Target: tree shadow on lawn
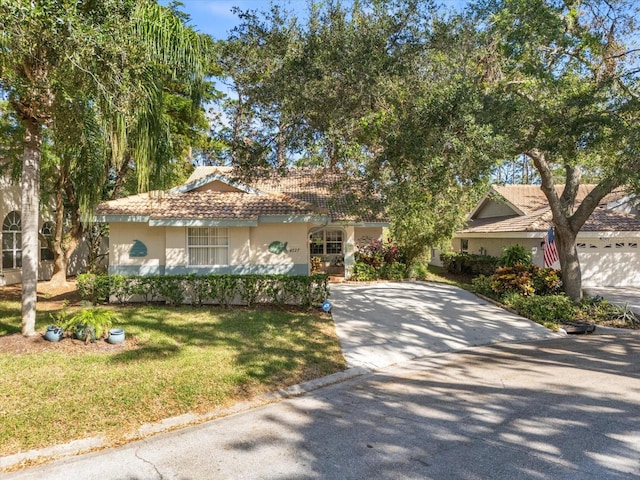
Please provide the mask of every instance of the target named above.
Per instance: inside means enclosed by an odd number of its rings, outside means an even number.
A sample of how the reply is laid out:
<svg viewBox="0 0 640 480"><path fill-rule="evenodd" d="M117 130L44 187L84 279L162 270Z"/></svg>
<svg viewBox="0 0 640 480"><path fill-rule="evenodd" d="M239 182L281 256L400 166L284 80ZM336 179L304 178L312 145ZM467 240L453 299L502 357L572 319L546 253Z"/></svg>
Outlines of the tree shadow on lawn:
<svg viewBox="0 0 640 480"><path fill-rule="evenodd" d="M137 348L116 353L109 358L115 364L136 361L159 360L179 355L187 349L227 349L232 351L236 363L244 367L247 375L262 382L277 378L280 371L292 371L298 368L308 371L320 369L319 374L333 373L345 368L337 339L327 333L334 331L330 316L311 313L276 310L258 310L239 308L225 309L221 308L167 307L145 307L128 315L130 325L126 327L134 336L150 335L151 341L140 343ZM187 317L188 321L176 320L170 315L173 310L180 318ZM340 363L327 358L328 355L340 358Z"/></svg>

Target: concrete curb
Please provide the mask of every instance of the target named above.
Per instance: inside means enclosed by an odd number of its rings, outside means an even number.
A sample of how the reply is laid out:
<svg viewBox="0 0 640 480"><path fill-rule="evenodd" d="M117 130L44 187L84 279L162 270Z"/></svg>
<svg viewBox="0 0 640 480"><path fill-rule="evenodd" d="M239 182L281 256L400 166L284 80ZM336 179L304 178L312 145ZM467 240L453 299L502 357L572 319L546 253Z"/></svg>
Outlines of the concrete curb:
<svg viewBox="0 0 640 480"><path fill-rule="evenodd" d="M596 325L594 332L590 335L640 335L640 330L623 328L611 327Z"/></svg>
<svg viewBox="0 0 640 480"><path fill-rule="evenodd" d="M143 425L136 431L125 437L127 443L136 441L151 436L211 421L219 418L231 416L260 406L298 396L371 373L371 371L361 367L349 369L273 392L259 396L249 401L238 403L226 408L202 414L186 414L165 419L159 422ZM50 447L22 452L0 458L0 472L17 469L69 457L109 448L115 446L103 437L89 437Z"/></svg>

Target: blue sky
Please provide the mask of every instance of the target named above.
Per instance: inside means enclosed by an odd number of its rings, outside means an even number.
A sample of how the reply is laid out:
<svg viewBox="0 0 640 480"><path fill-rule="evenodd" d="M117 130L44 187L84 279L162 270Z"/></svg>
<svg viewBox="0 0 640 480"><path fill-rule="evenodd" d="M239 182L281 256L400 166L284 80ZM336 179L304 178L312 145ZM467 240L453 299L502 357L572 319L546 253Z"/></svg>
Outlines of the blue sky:
<svg viewBox="0 0 640 480"><path fill-rule="evenodd" d="M270 2L265 0L181 0L184 5L181 9L191 16L191 25L195 27L198 31L208 34L217 39L223 39L227 37L230 30L238 24L238 16L232 13L233 7L238 7L241 11L252 10L266 10L270 7ZM304 0L281 0L275 3L284 6L288 10L293 10L306 11L307 2ZM161 0L160 3L167 4L168 0Z"/></svg>
<svg viewBox="0 0 640 480"><path fill-rule="evenodd" d="M208 34L217 39L227 38L228 34L238 23L238 16L232 13L233 6L243 11L250 10L268 10L271 2L267 0L181 0L184 5L181 9L191 16L191 25L201 32ZM307 0L279 0L274 2L288 10L302 12L307 11ZM459 8L466 4L466 0L440 0L436 2L442 4L449 8ZM159 0L163 4L167 4L169 0Z"/></svg>

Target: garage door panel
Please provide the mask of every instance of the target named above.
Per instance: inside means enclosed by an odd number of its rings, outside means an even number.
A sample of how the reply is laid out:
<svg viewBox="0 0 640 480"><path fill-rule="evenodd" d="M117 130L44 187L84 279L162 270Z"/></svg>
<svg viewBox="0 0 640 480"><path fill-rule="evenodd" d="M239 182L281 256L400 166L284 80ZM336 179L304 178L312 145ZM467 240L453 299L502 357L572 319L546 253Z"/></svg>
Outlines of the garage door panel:
<svg viewBox="0 0 640 480"><path fill-rule="evenodd" d="M640 286L640 252L635 252L628 248L623 249L621 246L616 250L614 244L613 248L602 248L592 249L585 251L578 250L582 273L583 286L587 287L606 286Z"/></svg>

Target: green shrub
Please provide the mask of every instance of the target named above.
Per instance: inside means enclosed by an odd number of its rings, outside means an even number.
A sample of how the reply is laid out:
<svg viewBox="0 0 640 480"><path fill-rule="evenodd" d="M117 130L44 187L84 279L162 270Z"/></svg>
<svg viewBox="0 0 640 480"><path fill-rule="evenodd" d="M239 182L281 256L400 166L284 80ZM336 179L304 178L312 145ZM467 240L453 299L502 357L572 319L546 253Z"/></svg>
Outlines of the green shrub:
<svg viewBox="0 0 640 480"><path fill-rule="evenodd" d="M581 320L590 321L618 321L628 325L632 328L639 328L640 322L632 311L626 306L621 306L613 304L599 296L591 297L588 296L584 298L579 307L578 316Z"/></svg>
<svg viewBox="0 0 640 480"><path fill-rule="evenodd" d="M492 288L492 277L485 275L480 275L472 279L472 285L473 291L479 294L487 296L493 298L497 298L496 292Z"/></svg>
<svg viewBox="0 0 640 480"><path fill-rule="evenodd" d="M532 295L535 291L532 280L531 266L516 264L515 266L509 267L499 267L491 278L491 287L494 292L501 296L510 293L516 293L522 295Z"/></svg>
<svg viewBox="0 0 640 480"><path fill-rule="evenodd" d="M82 299L89 301L94 304L100 301L108 301L111 287L109 275L105 274L85 273L77 276L76 278L78 291Z"/></svg>
<svg viewBox="0 0 640 480"><path fill-rule="evenodd" d="M165 301L168 305L179 305L185 302L185 293L187 290L186 286L188 282L188 276L184 275L167 275L168 276L157 277L163 280L158 282L158 296L163 297Z"/></svg>
<svg viewBox="0 0 640 480"><path fill-rule="evenodd" d="M228 307L239 299L246 305L252 306L258 303L264 303L281 305L293 304L307 307L322 302L328 298L328 274L317 274L310 276L280 275L202 275L186 274L188 275L146 276L136 276L108 275L89 277L82 280L83 288L79 290L83 299L91 301L95 294L92 285L98 283L96 277L109 288L105 289L104 299L112 295L121 303L130 302L135 296L141 296L145 301L160 300L172 305L181 305L188 301L195 305L210 303L218 304Z"/></svg>
<svg viewBox="0 0 640 480"><path fill-rule="evenodd" d="M90 308L84 308L69 316L61 322L60 327L69 334L76 335L80 329L86 343L92 342L97 338L106 337L113 324L117 322L117 316L110 310L98 307L92 307Z"/></svg>
<svg viewBox="0 0 640 480"><path fill-rule="evenodd" d="M465 253L448 252L440 254L440 258L443 263L443 267L450 273L480 275L491 275L495 270L497 265L498 259L495 257L487 255L480 255Z"/></svg>
<svg viewBox="0 0 640 480"><path fill-rule="evenodd" d="M560 293L562 284L558 271L551 268L541 268L535 265L517 264L511 267L499 267L491 277L492 281L491 285L494 292L500 296L513 292L523 295L554 295Z"/></svg>
<svg viewBox="0 0 640 480"><path fill-rule="evenodd" d="M519 314L539 323L544 324L556 324L566 320L573 320L576 316L578 308L567 296L563 295L532 296L512 295L507 300L510 304Z"/></svg>
<svg viewBox="0 0 640 480"><path fill-rule="evenodd" d="M403 280L406 275L406 265L402 263L397 262L384 265L381 270L380 273L381 278L388 280L399 281Z"/></svg>
<svg viewBox="0 0 640 480"><path fill-rule="evenodd" d="M410 272L408 274L408 278L414 278L418 280L425 280L430 277L427 263L417 262L412 265Z"/></svg>
<svg viewBox="0 0 640 480"><path fill-rule="evenodd" d="M553 295L561 293L562 281L559 274L559 271L549 267L542 268L535 266L531 266L532 275L531 276L532 284L536 295Z"/></svg>
<svg viewBox="0 0 640 480"><path fill-rule="evenodd" d="M263 295L269 282L266 275L244 275L238 290L239 297L246 305L250 307L257 303ZM315 278L317 274L313 276Z"/></svg>
<svg viewBox="0 0 640 480"><path fill-rule="evenodd" d="M514 244L504 248L497 264L502 267L513 267L517 265L531 265L532 261L531 254L522 245Z"/></svg>
<svg viewBox="0 0 640 480"><path fill-rule="evenodd" d="M376 268L371 265L360 262L356 262L353 267L352 276L351 275L352 280L357 281L372 281L378 279L378 274Z"/></svg>
<svg viewBox="0 0 640 480"><path fill-rule="evenodd" d="M110 295L114 296L119 303L123 304L127 302L130 298L132 296L131 289L132 284L129 278L123 275L109 275Z"/></svg>

